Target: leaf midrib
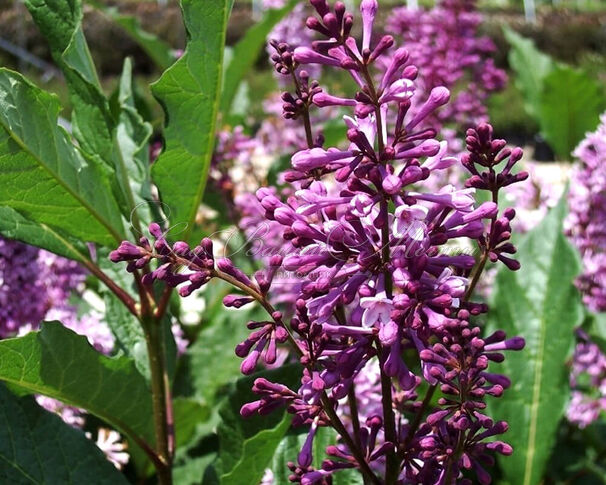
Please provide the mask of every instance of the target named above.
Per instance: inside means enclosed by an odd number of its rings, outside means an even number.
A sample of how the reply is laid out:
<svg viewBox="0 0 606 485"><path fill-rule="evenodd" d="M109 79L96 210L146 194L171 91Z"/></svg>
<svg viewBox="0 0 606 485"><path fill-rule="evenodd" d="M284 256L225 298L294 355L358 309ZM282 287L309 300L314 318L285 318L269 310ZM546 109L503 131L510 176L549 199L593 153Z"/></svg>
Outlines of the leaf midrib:
<svg viewBox="0 0 606 485"><path fill-rule="evenodd" d="M535 369L533 385L533 394L531 404L531 412L528 436L528 446L524 471L523 485L531 485L531 481L533 472L534 458L536 451L536 446L539 412L539 406L544 375L543 374L543 362L546 348L546 338L548 306L549 296L553 294L553 290L550 285L553 280L557 265L555 264L561 243L562 234L558 233L558 235L552 246L547 275L546 286L544 293L545 297L541 304L541 315L539 319L540 324L539 329L539 342L537 356L538 361Z"/></svg>
<svg viewBox="0 0 606 485"><path fill-rule="evenodd" d="M211 125L209 129L209 133L206 153L205 153L200 181L197 188L195 201L191 206L185 231L186 241L190 238L197 213L205 191L212 153L214 148L215 136L219 106L221 98L221 88L223 81L223 71L224 49L220 49L219 60L217 64L217 70L218 74L217 81L217 88L214 99ZM223 10L224 24L226 25L230 10L233 3L229 1L223 3ZM221 45L225 45L226 33L227 29L223 27L221 37Z"/></svg>
<svg viewBox="0 0 606 485"><path fill-rule="evenodd" d="M117 242L121 242L122 238L115 230L111 224L89 204L75 191L68 185L52 170L46 165L38 155L34 153L20 137L4 123L1 123L7 133L15 143L17 143L21 149L35 160L40 167L49 173L54 180L86 209L101 225L107 229L110 234Z"/></svg>

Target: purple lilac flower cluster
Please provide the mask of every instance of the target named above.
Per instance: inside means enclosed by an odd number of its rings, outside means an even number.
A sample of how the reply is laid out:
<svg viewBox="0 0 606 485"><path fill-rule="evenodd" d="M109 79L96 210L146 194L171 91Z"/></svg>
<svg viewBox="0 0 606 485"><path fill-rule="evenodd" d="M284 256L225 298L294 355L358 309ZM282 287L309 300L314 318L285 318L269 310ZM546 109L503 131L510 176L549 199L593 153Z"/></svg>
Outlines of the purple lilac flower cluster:
<svg viewBox="0 0 606 485"><path fill-rule="evenodd" d="M496 49L492 41L487 36L478 36L478 29L483 17L476 9L475 0L442 0L429 10L410 10L404 7L394 9L388 20L386 30L396 38L401 39L409 51L412 63L418 67L423 74L418 85L419 89L429 93L435 86L444 86L452 90L465 81L465 89L460 90L448 106L433 116L436 128L446 123L456 123L458 127L464 129L487 119L485 103L490 94L503 88L507 79L504 71L496 67L490 56Z"/></svg>
<svg viewBox="0 0 606 485"><path fill-rule="evenodd" d="M21 242L0 238L0 338L15 336L21 328L27 325L38 325L52 308L64 308L72 292L83 282L85 273L78 264ZM28 304L24 305L25 300Z"/></svg>
<svg viewBox="0 0 606 485"><path fill-rule="evenodd" d="M589 133L572 154L580 161L572 171L569 194L569 204L570 212L566 222L567 231L572 241L582 254L584 271L577 284L583 295L585 304L594 312L606 312L606 113L601 118L601 124L594 133Z"/></svg>
<svg viewBox="0 0 606 485"><path fill-rule="evenodd" d="M570 379L570 383L572 390L572 397L567 412L567 417L569 421L583 428L596 421L602 412L606 410L606 357L597 345L590 340L586 334L579 330L579 342L575 348Z"/></svg>
<svg viewBox="0 0 606 485"><path fill-rule="evenodd" d="M582 293L584 302L591 311L597 313L606 312L606 114L604 114L596 131L588 134L572 154L579 160L572 172L569 193L569 214L566 221L566 228L568 236L581 253L583 265L583 274L578 278L577 285ZM573 359L570 380L572 391L572 398L567 414L570 421L584 427L597 419L602 411L606 409L606 357L600 348L579 330L580 336Z"/></svg>
<svg viewBox="0 0 606 485"><path fill-rule="evenodd" d="M489 309L471 298L486 263L500 261L513 271L519 268L510 239L514 209L498 210L500 189L525 179L528 174L511 170L523 153L494 138L490 125L482 124L466 133L467 152L458 165L470 173L463 189L448 185L437 191L423 190L423 183L460 161L448 155L447 143L439 141L431 120L437 110L449 102L448 88L436 85L412 111L419 71L404 48L393 50L393 37L371 38L378 5L375 0L362 0L362 45L351 36L354 18L340 1L331 6L324 0L310 0L317 14L305 23L322 37L310 47L293 47L284 42L274 44L276 70L294 81L294 91L283 94L285 117L302 121L308 146L291 157L292 167L284 176L295 192L283 202L273 188L261 188L256 193L268 221L282 225L282 236L294 251L269 257L268 266L249 277L226 258L216 259L209 238L193 248L183 241L169 243L158 223L150 225L151 240L143 236L137 244L125 241L109 257L114 262L127 262L128 272L156 263L146 274L144 283L164 282L186 297L216 277L233 285L240 292L224 297L224 305L238 308L256 301L268 312L267 320L249 322L250 336L236 348L243 374L252 374L260 363L275 364L279 345L289 345L302 367L301 385L296 389L258 377L252 389L260 398L241 407L241 415L266 414L284 405L294 415L293 424L309 426L309 433L295 463L290 464L291 481L304 484L329 483L333 473L350 468L358 469L369 483L409 483L438 484L491 482L486 467L494 463L493 452L509 455L513 448L497 438L507 430L506 422L496 422L485 414L487 396L499 397L510 384L508 377L488 371L488 364L503 362L505 350L522 350L525 341L520 336L508 339L502 330L486 336L473 321ZM343 119L349 146L324 148L322 137L314 135L309 109L340 105L353 113ZM352 97L341 97L326 92L301 67L311 63L347 72L357 86ZM291 271L301 279L291 319L272 303L269 294L278 270ZM380 407L362 420L357 413L359 377L376 364L380 376ZM332 426L340 436L338 442L328 447L320 470L312 466L313 437L321 426ZM446 248L457 241L476 241L480 261L468 254L453 253ZM491 201L476 205L475 190L489 191ZM349 423L344 423L339 407L349 404Z"/></svg>

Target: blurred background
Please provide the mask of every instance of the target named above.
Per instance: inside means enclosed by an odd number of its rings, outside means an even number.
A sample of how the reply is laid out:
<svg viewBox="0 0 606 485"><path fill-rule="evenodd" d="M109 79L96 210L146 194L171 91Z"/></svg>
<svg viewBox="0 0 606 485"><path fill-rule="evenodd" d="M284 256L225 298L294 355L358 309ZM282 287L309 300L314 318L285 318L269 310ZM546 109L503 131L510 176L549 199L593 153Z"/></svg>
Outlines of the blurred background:
<svg viewBox="0 0 606 485"><path fill-rule="evenodd" d="M516 144L531 148L530 157L540 161L569 160L571 148L580 141L585 131L596 129L599 114L605 109L606 79L606 2L598 0L490 0L478 2L477 8L484 15L479 32L491 38L497 48L491 55L497 66L507 71L510 80L501 91L493 94L488 100L488 114L497 134ZM186 41L177 1L169 0L160 2L123 0L115 2L85 2L84 31L103 84L109 93L116 86L124 57L132 56L140 96L145 102L146 116L159 128L162 112L157 103L150 102L148 84L159 77L161 63L167 63L165 51L178 56ZM527 44L517 45L521 55L530 56L519 66L512 65L512 42L505 37L507 28L534 42L539 52L583 74L582 81L598 87L600 99L596 99L590 113L586 104L582 107L584 116L590 118L592 122L582 122L574 135L550 135L555 139L565 136L571 140L565 148L556 146L539 115L529 116L527 93L519 78L524 76L524 70L538 70L538 63ZM58 94L64 107L69 111L69 100L59 72L53 66L47 44L20 0L0 0L0 65L17 69L45 88ZM263 99L278 87L265 51L249 53L256 58L254 68L246 74L247 92L255 94L246 98L246 108L239 111L255 118L263 113ZM227 43L234 46L272 4L258 0L236 0L230 20ZM409 3L385 0L381 4L379 23L384 24L391 13L390 7L432 8L435 2L422 0ZM564 86L561 91L570 95L570 100L561 99L563 104L576 103L574 94ZM579 124L573 119L568 124Z"/></svg>

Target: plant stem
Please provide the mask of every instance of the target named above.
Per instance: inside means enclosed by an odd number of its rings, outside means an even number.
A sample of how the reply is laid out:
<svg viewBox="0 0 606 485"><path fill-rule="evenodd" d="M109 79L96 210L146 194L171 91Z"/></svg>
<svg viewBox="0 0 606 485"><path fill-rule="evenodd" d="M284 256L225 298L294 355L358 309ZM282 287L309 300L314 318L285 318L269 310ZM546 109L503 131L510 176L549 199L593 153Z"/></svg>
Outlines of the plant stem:
<svg viewBox="0 0 606 485"><path fill-rule="evenodd" d="M464 296L464 301L468 301L472 295L478 282L480 277L484 270L488 260L490 251L494 248L491 247L491 241L497 218L496 214L491 220L490 229L488 235L490 239L486 241L486 245L480 261L474 270L471 282ZM492 189L491 192L492 200L496 205L498 202L498 189Z"/></svg>
<svg viewBox="0 0 606 485"><path fill-rule="evenodd" d="M376 485L382 485L382 483L370 468L363 453L358 447L350 435L333 408L333 407L325 393L323 394L322 401L324 411L330 419L331 423L335 429L341 436L352 453L358 464L363 475L370 480L370 482Z"/></svg>
<svg viewBox="0 0 606 485"><path fill-rule="evenodd" d="M168 376L166 368L166 352L161 320L149 317L144 317L142 322L146 340L151 376L152 397L156 443L156 449L160 460L156 465L159 485L172 485L172 460L174 449L174 429L171 394Z"/></svg>
<svg viewBox="0 0 606 485"><path fill-rule="evenodd" d="M384 360L382 347L378 341L376 344L379 357L381 382L381 395L385 437L386 441L393 443L394 447L391 451L386 454L386 462L385 485L394 485L397 481L400 466L397 454L397 448L398 442L395 423L395 418L393 410L392 385L391 378L385 374L383 368Z"/></svg>
<svg viewBox="0 0 606 485"><path fill-rule="evenodd" d="M92 262L88 260L83 260L82 262L86 268L109 288L134 316L138 316L137 308L135 300L122 288L118 285L97 266Z"/></svg>
<svg viewBox="0 0 606 485"><path fill-rule="evenodd" d="M405 448L409 444L414 437L416 431L421 423L423 415L429 404L438 385L432 385L428 389L423 401L415 416L407 433L405 440Z"/></svg>
<svg viewBox="0 0 606 485"><path fill-rule="evenodd" d="M355 385L351 384L347 397L350 410L351 417L353 430L354 434L354 438L358 446L360 446L359 434L360 432L360 426L359 415L355 390Z"/></svg>

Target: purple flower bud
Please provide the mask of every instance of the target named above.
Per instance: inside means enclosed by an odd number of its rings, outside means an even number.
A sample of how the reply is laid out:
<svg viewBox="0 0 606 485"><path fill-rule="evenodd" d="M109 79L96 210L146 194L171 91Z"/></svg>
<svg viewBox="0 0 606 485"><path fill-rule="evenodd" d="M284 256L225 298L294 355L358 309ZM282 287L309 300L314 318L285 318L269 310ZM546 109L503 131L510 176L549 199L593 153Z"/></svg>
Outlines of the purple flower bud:
<svg viewBox="0 0 606 485"><path fill-rule="evenodd" d="M340 67L340 61L337 59L323 55L307 47L297 47L294 52L294 58L297 63L302 64L318 64L335 66Z"/></svg>
<svg viewBox="0 0 606 485"><path fill-rule="evenodd" d="M375 16L378 8L378 4L376 0L362 0L360 7L361 15L362 13L363 32L362 49L368 49L370 46L372 32L372 28Z"/></svg>
<svg viewBox="0 0 606 485"><path fill-rule="evenodd" d="M450 98L450 91L446 88L442 86L433 88L428 99L418 111L410 122L406 126L407 131L411 131L415 127L430 114L439 107L447 103Z"/></svg>

